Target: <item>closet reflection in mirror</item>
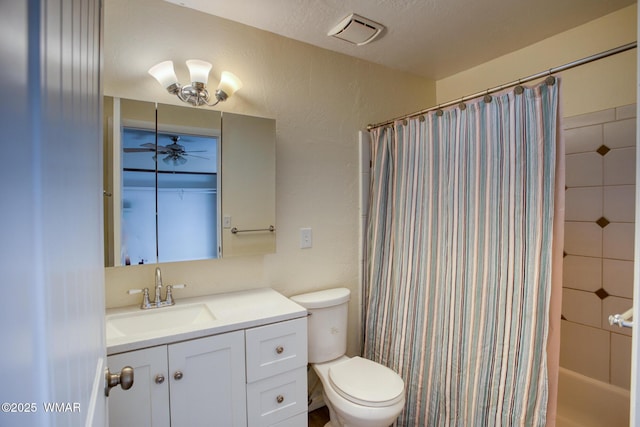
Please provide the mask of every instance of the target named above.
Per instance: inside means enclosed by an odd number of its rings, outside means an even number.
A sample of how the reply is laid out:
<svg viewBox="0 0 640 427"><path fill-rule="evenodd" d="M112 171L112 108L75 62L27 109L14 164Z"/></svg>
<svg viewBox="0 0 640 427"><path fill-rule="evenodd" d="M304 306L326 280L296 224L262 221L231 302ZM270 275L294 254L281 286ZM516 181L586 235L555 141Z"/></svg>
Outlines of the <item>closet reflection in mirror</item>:
<svg viewBox="0 0 640 427"><path fill-rule="evenodd" d="M157 153L155 144L156 136L154 130L133 128L124 126L122 132L122 219L121 264L156 262L156 248L163 248L157 252L158 262L205 259L217 257L216 209L217 203L217 155L218 137L177 133L157 133ZM156 206L158 212L157 247L155 218Z"/></svg>

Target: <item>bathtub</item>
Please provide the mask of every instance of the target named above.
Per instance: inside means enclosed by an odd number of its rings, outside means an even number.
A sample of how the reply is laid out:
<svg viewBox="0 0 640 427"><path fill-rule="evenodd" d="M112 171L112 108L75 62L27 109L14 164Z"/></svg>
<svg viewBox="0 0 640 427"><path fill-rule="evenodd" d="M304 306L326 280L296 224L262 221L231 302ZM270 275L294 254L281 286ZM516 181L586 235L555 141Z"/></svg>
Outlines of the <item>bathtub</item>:
<svg viewBox="0 0 640 427"><path fill-rule="evenodd" d="M558 403L556 425L558 427L629 427L629 410L630 394L628 390L591 378L567 369L560 367L559 378Z"/></svg>

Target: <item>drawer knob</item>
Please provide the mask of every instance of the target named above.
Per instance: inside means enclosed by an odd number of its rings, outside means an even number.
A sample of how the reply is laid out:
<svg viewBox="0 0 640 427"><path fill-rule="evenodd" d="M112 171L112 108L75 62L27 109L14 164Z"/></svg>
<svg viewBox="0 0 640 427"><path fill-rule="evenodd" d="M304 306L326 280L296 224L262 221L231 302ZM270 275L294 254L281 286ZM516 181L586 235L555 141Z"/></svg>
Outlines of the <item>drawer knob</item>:
<svg viewBox="0 0 640 427"><path fill-rule="evenodd" d="M280 395L278 395L276 399L278 404L279 404L283 403L284 399L284 396Z"/></svg>
<svg viewBox="0 0 640 427"><path fill-rule="evenodd" d="M284 351L284 347L282 346L278 346L276 349L276 353L278 354L282 354Z"/></svg>
<svg viewBox="0 0 640 427"><path fill-rule="evenodd" d="M155 378L155 383L157 384L161 384L165 381L165 377L161 374L157 374Z"/></svg>
<svg viewBox="0 0 640 427"><path fill-rule="evenodd" d="M176 371L174 374L174 379L177 380L181 380L183 377L183 373L180 371Z"/></svg>

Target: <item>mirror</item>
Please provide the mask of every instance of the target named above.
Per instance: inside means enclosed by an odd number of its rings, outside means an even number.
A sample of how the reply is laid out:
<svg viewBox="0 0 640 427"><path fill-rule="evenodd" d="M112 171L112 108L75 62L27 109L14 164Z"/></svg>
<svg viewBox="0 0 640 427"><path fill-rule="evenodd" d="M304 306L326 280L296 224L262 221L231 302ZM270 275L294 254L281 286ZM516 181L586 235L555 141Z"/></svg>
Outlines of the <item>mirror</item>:
<svg viewBox="0 0 640 427"><path fill-rule="evenodd" d="M105 266L113 266L205 259L263 254L275 251L275 120L188 107L184 107L124 99L105 97L104 111L105 207Z"/></svg>

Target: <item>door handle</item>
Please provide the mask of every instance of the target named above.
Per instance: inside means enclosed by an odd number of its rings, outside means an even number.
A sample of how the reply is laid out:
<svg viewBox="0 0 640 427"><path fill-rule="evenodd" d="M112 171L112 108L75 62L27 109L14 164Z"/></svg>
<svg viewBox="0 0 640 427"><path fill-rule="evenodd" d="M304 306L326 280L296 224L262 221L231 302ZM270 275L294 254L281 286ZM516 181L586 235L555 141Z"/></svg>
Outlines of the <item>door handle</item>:
<svg viewBox="0 0 640 427"><path fill-rule="evenodd" d="M127 366L122 368L121 372L113 374L110 371L108 367L105 371L105 396L109 397L110 389L119 385L120 385L123 390L128 390L133 386L134 380L134 370L131 366Z"/></svg>

